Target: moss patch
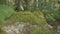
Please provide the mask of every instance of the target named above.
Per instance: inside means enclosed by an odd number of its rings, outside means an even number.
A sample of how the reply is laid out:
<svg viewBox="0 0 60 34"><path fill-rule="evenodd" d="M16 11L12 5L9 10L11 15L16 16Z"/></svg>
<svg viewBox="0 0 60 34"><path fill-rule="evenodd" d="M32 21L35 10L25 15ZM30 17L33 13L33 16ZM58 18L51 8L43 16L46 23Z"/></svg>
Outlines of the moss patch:
<svg viewBox="0 0 60 34"><path fill-rule="evenodd" d="M40 12L30 12L26 11L24 12L20 11L22 12L17 12L10 17L6 22L9 23L9 22L12 23L18 22L31 23L33 24L44 25L42 26L46 25L47 22L46 21L42 12L38 13Z"/></svg>
<svg viewBox="0 0 60 34"><path fill-rule="evenodd" d="M7 33L0 28L0 34L5 34Z"/></svg>
<svg viewBox="0 0 60 34"><path fill-rule="evenodd" d="M31 30L30 34L51 34L51 32L47 30L43 29L36 29L32 31Z"/></svg>

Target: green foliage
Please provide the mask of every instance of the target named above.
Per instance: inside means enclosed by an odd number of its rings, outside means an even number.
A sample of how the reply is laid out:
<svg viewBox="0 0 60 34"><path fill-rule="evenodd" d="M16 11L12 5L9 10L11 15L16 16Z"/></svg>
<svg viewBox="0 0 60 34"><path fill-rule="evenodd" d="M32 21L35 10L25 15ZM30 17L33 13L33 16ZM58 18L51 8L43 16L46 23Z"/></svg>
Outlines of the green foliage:
<svg viewBox="0 0 60 34"><path fill-rule="evenodd" d="M0 0L0 4L6 4L6 0Z"/></svg>
<svg viewBox="0 0 60 34"><path fill-rule="evenodd" d="M14 10L10 7L6 5L0 5L0 22L4 21L4 19L9 17L10 16L14 13Z"/></svg>
<svg viewBox="0 0 60 34"><path fill-rule="evenodd" d="M51 34L51 32L47 30L41 29L36 29L32 31L31 30L30 34Z"/></svg>
<svg viewBox="0 0 60 34"><path fill-rule="evenodd" d="M46 21L43 15L43 13L38 14L40 13L38 12L30 12L27 11L23 12L17 12L9 18L10 19L6 21L10 22L14 22L12 23L19 22L30 23L34 24L45 25L46 25Z"/></svg>
<svg viewBox="0 0 60 34"><path fill-rule="evenodd" d="M56 21L57 18L60 18L60 12L51 8L47 8L41 11L45 14L47 20L52 21Z"/></svg>

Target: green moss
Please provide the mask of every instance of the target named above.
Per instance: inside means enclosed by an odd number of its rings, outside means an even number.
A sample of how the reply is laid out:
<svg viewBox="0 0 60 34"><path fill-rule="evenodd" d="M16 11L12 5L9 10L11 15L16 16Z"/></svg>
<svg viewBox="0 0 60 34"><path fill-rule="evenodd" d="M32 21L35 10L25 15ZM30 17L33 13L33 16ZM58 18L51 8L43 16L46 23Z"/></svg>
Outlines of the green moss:
<svg viewBox="0 0 60 34"><path fill-rule="evenodd" d="M6 32L1 29L0 30L0 34L6 34Z"/></svg>
<svg viewBox="0 0 60 34"><path fill-rule="evenodd" d="M31 30L30 34L51 34L51 32L47 30L41 29L36 29L32 31Z"/></svg>
<svg viewBox="0 0 60 34"><path fill-rule="evenodd" d="M43 13L39 11L35 11L34 14L38 19L37 18L38 24L42 25L46 25L46 23L47 23Z"/></svg>
<svg viewBox="0 0 60 34"><path fill-rule="evenodd" d="M10 23L20 22L29 23L41 25L46 25L47 22L46 21L43 15L43 13L35 12L30 12L24 11L26 12L17 12L10 17L7 21L7 23L12 22Z"/></svg>

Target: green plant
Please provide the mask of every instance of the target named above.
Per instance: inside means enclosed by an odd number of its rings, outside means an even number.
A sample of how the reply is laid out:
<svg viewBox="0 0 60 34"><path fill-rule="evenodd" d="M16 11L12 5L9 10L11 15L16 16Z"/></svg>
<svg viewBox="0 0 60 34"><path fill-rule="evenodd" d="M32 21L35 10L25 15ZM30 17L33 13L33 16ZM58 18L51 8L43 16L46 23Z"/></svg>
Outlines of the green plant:
<svg viewBox="0 0 60 34"><path fill-rule="evenodd" d="M6 0L0 0L0 4L6 4Z"/></svg>
<svg viewBox="0 0 60 34"><path fill-rule="evenodd" d="M0 34L5 34L7 33L0 28Z"/></svg>
<svg viewBox="0 0 60 34"><path fill-rule="evenodd" d="M10 17L7 21L8 22L12 22L10 23L14 22L12 23L19 22L29 23L41 25L46 25L47 22L46 21L43 15L43 13L38 14L40 13L38 12L30 12L26 11L24 12L20 11L22 12L17 12Z"/></svg>
<svg viewBox="0 0 60 34"><path fill-rule="evenodd" d="M39 11L34 11L34 15L38 18L37 21L38 19L37 23L41 25L46 25L46 23L47 23L43 13Z"/></svg>
<svg viewBox="0 0 60 34"><path fill-rule="evenodd" d="M0 5L0 23L4 21L5 19L6 18L7 18L13 14L14 12L14 10L10 7L6 5Z"/></svg>
<svg viewBox="0 0 60 34"><path fill-rule="evenodd" d="M56 21L56 19L60 18L60 12L56 10L49 8L45 9L41 11L43 12L45 16L48 21L52 22Z"/></svg>
<svg viewBox="0 0 60 34"><path fill-rule="evenodd" d="M51 32L47 30L41 29L36 29L32 31L31 30L30 34L51 34Z"/></svg>

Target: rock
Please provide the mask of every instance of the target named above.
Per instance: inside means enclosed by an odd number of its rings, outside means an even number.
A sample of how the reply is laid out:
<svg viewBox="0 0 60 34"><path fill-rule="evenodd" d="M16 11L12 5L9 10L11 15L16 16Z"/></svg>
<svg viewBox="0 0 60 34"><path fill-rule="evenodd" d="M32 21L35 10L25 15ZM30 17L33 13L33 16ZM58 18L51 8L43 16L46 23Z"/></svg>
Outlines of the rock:
<svg viewBox="0 0 60 34"><path fill-rule="evenodd" d="M8 34L30 34L31 30L32 32L33 30L38 28L39 29L45 29L42 27L37 25L33 25L33 24L20 22L21 23L17 22L16 23L8 25L7 27L7 25L3 25L2 30L3 30Z"/></svg>
<svg viewBox="0 0 60 34"><path fill-rule="evenodd" d="M6 31L7 34L28 34L33 30L36 28L40 28L39 27L38 25L34 25L27 23L22 23L16 22L18 23L7 25L9 26L5 25L2 27L2 30Z"/></svg>

